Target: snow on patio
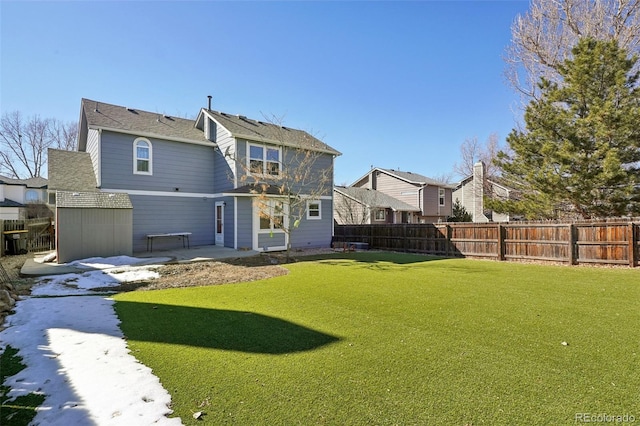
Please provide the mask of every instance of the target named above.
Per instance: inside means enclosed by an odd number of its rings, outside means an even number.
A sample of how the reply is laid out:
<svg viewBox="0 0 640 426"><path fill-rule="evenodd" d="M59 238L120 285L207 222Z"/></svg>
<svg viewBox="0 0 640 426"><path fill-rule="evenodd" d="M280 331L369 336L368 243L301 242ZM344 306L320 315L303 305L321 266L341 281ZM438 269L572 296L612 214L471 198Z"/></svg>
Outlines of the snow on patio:
<svg viewBox="0 0 640 426"><path fill-rule="evenodd" d="M6 329L0 332L0 344L3 349L8 345L18 349L26 368L8 379L5 384L11 388L8 396L13 397L34 392L46 395L46 399L39 408L33 424L46 424L149 425L147 424L182 425L180 418L169 419L171 397L149 368L140 363L130 354L113 307L115 301L103 295L99 295L91 289L118 285L123 282L152 279L159 275L153 269L159 267L149 260L124 257L95 258L74 262L74 266L88 270L84 273L42 277L34 288L33 295L49 295L66 297L29 297L17 302L14 313L6 319ZM166 259L154 259L158 263Z"/></svg>

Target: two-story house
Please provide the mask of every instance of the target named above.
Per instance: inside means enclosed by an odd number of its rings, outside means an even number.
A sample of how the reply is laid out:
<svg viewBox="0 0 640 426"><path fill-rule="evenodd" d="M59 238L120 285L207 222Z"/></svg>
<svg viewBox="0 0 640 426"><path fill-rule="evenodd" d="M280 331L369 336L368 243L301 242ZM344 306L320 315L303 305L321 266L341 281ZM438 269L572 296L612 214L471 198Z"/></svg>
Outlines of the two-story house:
<svg viewBox="0 0 640 426"><path fill-rule="evenodd" d="M371 189L397 200L392 204L374 209L370 223L433 223L447 220L452 213L452 191L454 186L440 182L416 173L375 167L353 183L350 187Z"/></svg>
<svg viewBox="0 0 640 426"><path fill-rule="evenodd" d="M285 248L289 237L292 248L330 246L332 232L332 196L334 159L339 152L306 132L267 122L211 110L210 100L208 108L202 108L193 120L85 99L81 101L77 157L57 156L68 164L56 164L55 174L74 172L65 168L79 168L79 164L90 163L97 192L113 194L127 194L132 206L132 245L134 253L147 250L148 236L171 233L189 233L191 245L219 245L236 249L279 250ZM308 211L296 224L295 232L288 234L283 229L289 218L284 202L285 194L274 190L281 181L289 178L283 172L288 166L293 154L300 151L314 153L316 160L311 167L329 178L323 191L314 191L313 198L305 192L305 183L297 183L296 196L306 200ZM280 220L266 219L260 208L267 203L282 207ZM163 241L156 241L153 248L162 248ZM66 191L76 190L67 184Z"/></svg>
<svg viewBox="0 0 640 426"><path fill-rule="evenodd" d="M0 219L11 220L25 219L45 216L49 216L50 212L45 206L47 198L47 179L39 177L24 179L16 179L0 176Z"/></svg>

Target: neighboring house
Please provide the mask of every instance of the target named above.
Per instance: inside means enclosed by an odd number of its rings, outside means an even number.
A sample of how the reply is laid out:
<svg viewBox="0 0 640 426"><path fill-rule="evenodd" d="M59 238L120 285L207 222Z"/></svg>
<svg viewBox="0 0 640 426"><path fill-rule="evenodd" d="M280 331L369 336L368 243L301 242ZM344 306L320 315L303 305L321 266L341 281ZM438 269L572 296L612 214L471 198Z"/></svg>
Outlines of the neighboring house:
<svg viewBox="0 0 640 426"><path fill-rule="evenodd" d="M334 218L337 224L370 224L401 223L402 219L411 217L420 213L420 209L381 192L369 188L336 186L334 189Z"/></svg>
<svg viewBox="0 0 640 426"><path fill-rule="evenodd" d="M395 223L434 223L444 221L452 214L452 195L453 185L443 183L416 173L375 167L350 186L353 187L374 189L418 210L416 211L396 211L394 219L388 222Z"/></svg>
<svg viewBox="0 0 640 426"><path fill-rule="evenodd" d="M511 219L509 214L498 213L484 208L484 201L485 197L502 199L509 199L514 195L515 191L501 184L494 180L485 177L485 165L481 162L474 164L473 175L467 177L460 182L453 191L453 200L459 200L464 209L471 214L473 222L507 222Z"/></svg>
<svg viewBox="0 0 640 426"><path fill-rule="evenodd" d="M45 213L48 217L50 213L47 209L39 208L43 207L47 199L47 179L39 177L24 179L14 179L3 176L0 176L0 220L11 220L26 219L40 217Z"/></svg>
<svg viewBox="0 0 640 426"><path fill-rule="evenodd" d="M190 246L214 244L237 249L278 250L285 248L288 236L274 220L264 220L255 202L257 195L248 184L263 176L275 180L282 178L280 172L293 153L301 149L317 153L319 157L314 166L327 171L331 178L324 194L309 202L310 211L291 235L292 248L329 246L332 238L332 195L334 158L339 152L303 131L212 110L204 107L193 120L83 99L80 112L78 150L68 156L57 156L61 163L53 167L60 175L54 185L57 190L126 194L132 205L132 245L134 253L147 250L147 235L190 232ZM279 194L271 194L267 201L277 205L281 198ZM76 178L72 176L79 173L82 185L75 187ZM153 242L154 249L163 247L163 240ZM177 246L175 242L164 241L165 245ZM305 196L305 188L301 187L298 194ZM283 212L284 220L288 219L287 212Z"/></svg>

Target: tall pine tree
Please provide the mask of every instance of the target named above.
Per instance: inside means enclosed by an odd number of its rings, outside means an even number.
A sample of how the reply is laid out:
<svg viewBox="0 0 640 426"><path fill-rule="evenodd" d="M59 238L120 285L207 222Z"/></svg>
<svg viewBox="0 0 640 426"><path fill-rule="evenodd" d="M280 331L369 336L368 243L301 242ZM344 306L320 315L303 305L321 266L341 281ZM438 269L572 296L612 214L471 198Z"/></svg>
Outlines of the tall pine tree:
<svg viewBox="0 0 640 426"><path fill-rule="evenodd" d="M542 94L541 99L530 102L525 113L525 131L513 130L507 139L511 153L500 152L496 161L506 179L516 186L522 198L491 208L523 214L529 218L546 218L564 216L587 218L617 216L637 213L640 209L640 93L638 86L639 73L631 73L637 57L629 59L626 51L618 47L616 41L604 41L587 38L579 41L572 51L572 59L565 61L559 68L563 80L559 84L543 79L539 83Z"/></svg>

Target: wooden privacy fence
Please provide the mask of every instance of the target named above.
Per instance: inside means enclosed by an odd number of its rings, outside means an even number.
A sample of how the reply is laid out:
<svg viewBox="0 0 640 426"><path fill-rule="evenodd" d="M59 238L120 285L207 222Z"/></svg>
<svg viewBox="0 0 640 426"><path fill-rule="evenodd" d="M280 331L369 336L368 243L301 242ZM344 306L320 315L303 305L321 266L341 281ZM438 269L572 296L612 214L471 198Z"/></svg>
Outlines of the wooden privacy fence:
<svg viewBox="0 0 640 426"><path fill-rule="evenodd" d="M498 260L526 260L560 262L571 264L618 264L633 267L638 265L639 258L640 222L636 223L630 220L621 221L560 223L551 222L471 223L413 224L363 225L335 225L333 241L337 243L362 242L368 243L369 248L387 250L448 256L492 258Z"/></svg>
<svg viewBox="0 0 640 426"><path fill-rule="evenodd" d="M11 252L10 244L13 244L13 236L12 231L26 231L20 234L20 238L25 238L24 245L22 242L16 247L31 252L51 250L55 248L55 240L51 218L37 218L35 219L13 220L0 220L0 256L5 255Z"/></svg>

